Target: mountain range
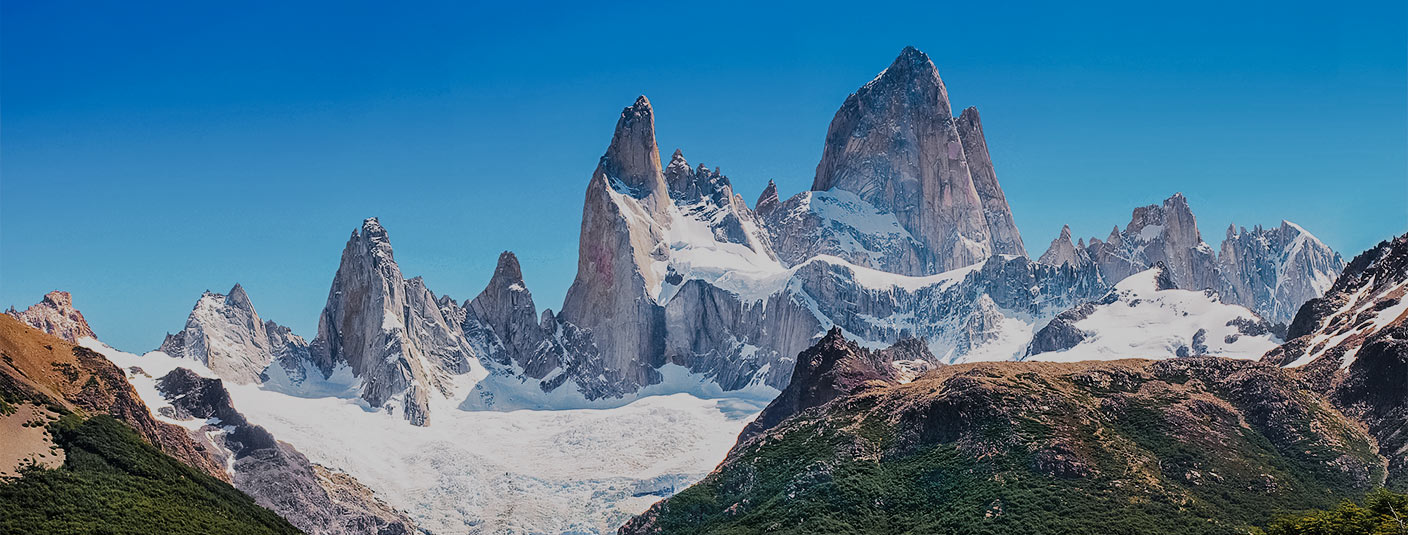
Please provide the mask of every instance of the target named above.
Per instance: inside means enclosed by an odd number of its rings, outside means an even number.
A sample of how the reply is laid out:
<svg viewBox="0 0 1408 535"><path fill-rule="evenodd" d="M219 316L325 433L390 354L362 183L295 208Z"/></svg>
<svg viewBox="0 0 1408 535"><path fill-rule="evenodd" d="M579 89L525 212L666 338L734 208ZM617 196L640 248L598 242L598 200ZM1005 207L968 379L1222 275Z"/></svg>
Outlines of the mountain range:
<svg viewBox="0 0 1408 535"><path fill-rule="evenodd" d="M771 183L751 209L717 168L690 165L680 149L663 165L654 130L654 109L644 96L625 108L585 191L577 273L559 312L537 309L512 253L505 252L483 293L463 302L435 293L419 278L406 279L394 258L389 231L371 217L349 237L311 343L254 314L249 296L238 285L225 296L208 293L200 298L183 331L169 337L160 350L202 362L226 380L258 383L274 362L296 384L311 372L330 378L342 367L361 382L361 395L370 405L397 412L417 426L431 423L430 398L465 399L492 409L496 399L513 398L537 407L590 406L625 403L643 388L662 381L661 367L675 364L728 390L786 387L797 354L835 325L868 347L880 348L910 336L924 341L939 363L1031 359L1043 348L1037 334L1059 315L1106 296L1121 280L1158 265L1176 289L1207 292L1206 299L1246 308L1236 316L1278 337L1300 304L1323 293L1344 265L1338 254L1293 222L1271 229L1229 229L1219 250L1204 242L1187 199L1178 193L1158 204L1135 208L1125 229L1074 243L1066 228L1036 260L1029 258L996 175L976 107L953 116L944 83L927 55L907 47L889 67L843 102L829 129L813 188L783 200ZM1201 313L1160 350L1192 352L1197 331L1222 332L1227 325L1201 325ZM476 382L486 376L510 378L520 384L507 393ZM1248 359L1259 356L1260 347L1233 352ZM456 384L480 385L466 392Z"/></svg>

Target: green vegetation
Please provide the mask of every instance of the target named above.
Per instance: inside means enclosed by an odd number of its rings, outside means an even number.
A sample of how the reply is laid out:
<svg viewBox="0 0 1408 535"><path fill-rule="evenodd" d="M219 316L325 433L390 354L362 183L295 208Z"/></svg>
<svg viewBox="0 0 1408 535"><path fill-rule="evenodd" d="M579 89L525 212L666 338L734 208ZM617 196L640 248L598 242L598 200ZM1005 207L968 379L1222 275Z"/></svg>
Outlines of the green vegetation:
<svg viewBox="0 0 1408 535"><path fill-rule="evenodd" d="M1263 533L1267 535L1408 535L1408 496L1381 489L1369 494L1364 500L1362 506L1346 500L1334 509L1314 511L1300 515L1283 517L1273 522Z"/></svg>
<svg viewBox="0 0 1408 535"><path fill-rule="evenodd" d="M798 534L1149 534L1244 535L1280 514L1332 505L1345 497L1362 495L1366 486L1333 466L1352 461L1382 482L1382 474L1366 438L1341 428L1308 397L1293 405L1307 412L1286 411L1254 423L1243 418L1257 407L1217 403L1202 389L1126 396L1110 389L1059 389L1038 376L1021 376L1002 387L983 390L983 394L906 410L863 396L792 418L764 440L749 443L705 479L664 502L650 526L668 534L739 535L757 533ZM961 410L962 418L933 408ZM1324 442L1338 443L1339 449L1324 448Z"/></svg>
<svg viewBox="0 0 1408 535"><path fill-rule="evenodd" d="M0 484L0 533L76 534L80 533L131 534L298 533L297 529L231 486L179 462L142 440L132 429L110 416L100 415L84 420L76 414L69 414L50 424L50 431L67 455L60 469L48 470L30 466L23 471L21 478Z"/></svg>

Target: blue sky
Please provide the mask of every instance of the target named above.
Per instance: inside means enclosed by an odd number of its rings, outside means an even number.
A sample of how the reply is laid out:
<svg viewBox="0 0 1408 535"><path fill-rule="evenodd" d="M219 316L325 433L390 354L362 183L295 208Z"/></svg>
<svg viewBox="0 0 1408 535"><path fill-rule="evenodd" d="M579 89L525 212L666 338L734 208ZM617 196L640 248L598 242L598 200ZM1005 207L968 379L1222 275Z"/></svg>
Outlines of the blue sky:
<svg viewBox="0 0 1408 535"><path fill-rule="evenodd" d="M1216 246L1226 226L1299 222L1347 257L1408 228L1408 10L1403 2L1185 2L1167 5L1012 3L804 3L764 7L741 3L619 4L609 7L563 4L386 3L5 2L0 17L0 304L25 307L52 289L69 289L101 338L125 350L148 350L180 327L200 293L243 283L261 314L312 338L344 241L365 216L378 216L389 230L402 270L461 300L473 297L489 279L499 250L516 251L539 307L558 307L574 274L582 195L621 108L645 93L655 106L661 150L683 149L690 162L720 166L750 203L772 178L785 196L809 188L830 118L846 96L885 67L906 44L928 52L940 69L955 107L979 106L999 176L1030 252L1036 256L1067 222L1078 236L1105 235L1133 209L1182 190L1189 198L1206 239Z"/></svg>

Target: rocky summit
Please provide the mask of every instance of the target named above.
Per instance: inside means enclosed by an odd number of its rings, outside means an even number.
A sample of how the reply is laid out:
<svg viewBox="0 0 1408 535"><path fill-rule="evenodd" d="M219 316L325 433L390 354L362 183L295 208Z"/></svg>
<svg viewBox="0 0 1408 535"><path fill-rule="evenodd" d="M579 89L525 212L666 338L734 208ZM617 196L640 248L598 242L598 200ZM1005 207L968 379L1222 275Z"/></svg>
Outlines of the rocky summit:
<svg viewBox="0 0 1408 535"><path fill-rule="evenodd" d="M64 291L51 291L40 302L20 312L12 307L5 313L32 327L70 342L76 342L81 338L97 338L80 312L74 308L71 293Z"/></svg>
<svg viewBox="0 0 1408 535"><path fill-rule="evenodd" d="M261 320L248 295L241 285L237 284L225 295L207 291L201 296L188 318L185 329L175 334L168 334L158 350L173 356L192 359L208 367L221 378L240 383L251 383L263 381L262 375L271 363L277 360L295 373L301 373L303 363L308 360L307 343L288 329L273 322Z"/></svg>
<svg viewBox="0 0 1408 535"><path fill-rule="evenodd" d="M970 170L970 160L952 113L947 90L929 56L908 46L884 72L846 99L833 118L813 184L812 191L841 190L851 192L869 204L894 215L901 227L917 240L921 261L908 275L936 273L976 263L994 254L993 240L985 213L985 205ZM977 160L983 167L984 193L1000 196L987 201L999 217L1008 211L987 161L986 144L975 138L968 146L981 150ZM974 137L982 135L974 113L968 130ZM1005 241L1021 243L1012 225ZM1010 224L1010 215L997 226Z"/></svg>
<svg viewBox="0 0 1408 535"><path fill-rule="evenodd" d="M434 296L419 279L406 280L395 261L388 234L375 218L369 218L347 241L320 320L318 334L308 349L312 359L325 375L331 375L336 368L346 366L362 381L361 394L373 407L386 407L397 410L412 423L422 425L429 421L429 396L434 392L449 392L448 374L468 371L472 351L464 341L462 334L447 323Z"/></svg>

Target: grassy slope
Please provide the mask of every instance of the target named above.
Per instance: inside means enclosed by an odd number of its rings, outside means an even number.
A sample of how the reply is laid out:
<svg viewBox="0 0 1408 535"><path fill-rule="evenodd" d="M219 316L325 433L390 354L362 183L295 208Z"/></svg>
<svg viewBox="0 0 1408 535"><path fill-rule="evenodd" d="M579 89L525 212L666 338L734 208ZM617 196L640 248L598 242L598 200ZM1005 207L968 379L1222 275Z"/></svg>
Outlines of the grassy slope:
<svg viewBox="0 0 1408 535"><path fill-rule="evenodd" d="M51 424L51 431L67 456L63 467L55 470L29 469L21 478L0 485L0 509L7 513L0 517L0 533L80 533L145 534L149 533L192 534L223 533L299 533L292 525L227 484L187 466L143 441L131 428L109 416L99 415L85 420L73 413Z"/></svg>
<svg viewBox="0 0 1408 535"><path fill-rule="evenodd" d="M763 439L748 442L710 476L655 508L657 532L676 534L810 533L950 533L997 534L1247 533L1247 526L1264 524L1276 513L1332 505L1341 498L1358 495L1384 478L1367 440L1318 399L1288 389L1276 372L1229 390L1204 377L1152 377L1139 366L1106 365L1127 376L1110 384L1085 384L1077 367L1020 372L1033 366L989 366L846 400L797 416ZM1268 384L1270 403L1240 399ZM1267 418L1264 406L1294 408Z"/></svg>

